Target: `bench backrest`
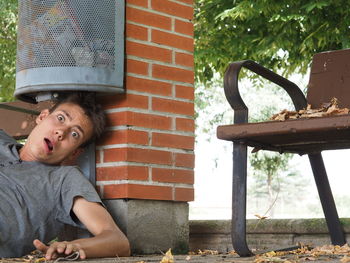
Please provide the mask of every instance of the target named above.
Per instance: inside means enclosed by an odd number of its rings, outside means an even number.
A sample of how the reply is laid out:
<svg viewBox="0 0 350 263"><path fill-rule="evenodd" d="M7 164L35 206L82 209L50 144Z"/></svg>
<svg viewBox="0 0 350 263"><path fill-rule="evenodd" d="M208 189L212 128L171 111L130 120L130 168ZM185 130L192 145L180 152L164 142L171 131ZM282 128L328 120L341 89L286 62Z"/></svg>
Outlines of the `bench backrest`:
<svg viewBox="0 0 350 263"><path fill-rule="evenodd" d="M307 102L312 105L312 108L316 108L320 107L322 103L330 102L333 97L338 98L339 106L341 108L345 107L350 108L350 49L332 51L319 53L314 55L310 75L307 94Z"/></svg>

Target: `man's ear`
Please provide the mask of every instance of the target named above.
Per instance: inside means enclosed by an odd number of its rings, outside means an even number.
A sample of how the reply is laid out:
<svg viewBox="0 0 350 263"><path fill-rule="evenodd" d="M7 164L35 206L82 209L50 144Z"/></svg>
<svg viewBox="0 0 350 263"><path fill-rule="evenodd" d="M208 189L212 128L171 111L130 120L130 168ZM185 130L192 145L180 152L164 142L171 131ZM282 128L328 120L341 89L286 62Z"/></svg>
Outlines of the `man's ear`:
<svg viewBox="0 0 350 263"><path fill-rule="evenodd" d="M36 120L36 124L38 124L50 114L49 110L47 109L43 109L45 110L42 110L40 114L37 116Z"/></svg>

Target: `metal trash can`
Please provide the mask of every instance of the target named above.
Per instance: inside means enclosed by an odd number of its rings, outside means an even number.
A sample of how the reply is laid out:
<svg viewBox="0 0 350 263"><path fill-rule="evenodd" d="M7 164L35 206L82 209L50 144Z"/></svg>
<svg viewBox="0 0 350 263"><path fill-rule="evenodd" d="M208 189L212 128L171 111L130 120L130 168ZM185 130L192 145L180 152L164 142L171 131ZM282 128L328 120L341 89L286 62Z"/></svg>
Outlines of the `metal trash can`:
<svg viewBox="0 0 350 263"><path fill-rule="evenodd" d="M119 93L124 92L123 84L124 66L124 36L125 4L124 0L19 0L19 22L18 26L16 87L15 96L19 99L29 102L36 102L44 99L47 95L57 92L76 91L109 92Z"/></svg>

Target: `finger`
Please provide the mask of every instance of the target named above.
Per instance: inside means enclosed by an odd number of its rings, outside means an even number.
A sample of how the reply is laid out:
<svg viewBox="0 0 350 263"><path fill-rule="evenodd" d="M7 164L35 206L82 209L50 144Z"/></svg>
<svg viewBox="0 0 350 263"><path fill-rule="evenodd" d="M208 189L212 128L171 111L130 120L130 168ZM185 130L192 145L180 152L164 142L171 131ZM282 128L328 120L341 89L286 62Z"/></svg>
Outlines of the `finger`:
<svg viewBox="0 0 350 263"><path fill-rule="evenodd" d="M55 253L52 253L51 258L48 260L54 260L58 258L59 254L57 252L53 252Z"/></svg>
<svg viewBox="0 0 350 263"><path fill-rule="evenodd" d="M81 259L86 259L86 254L84 250L83 249L79 249L80 260Z"/></svg>
<svg viewBox="0 0 350 263"><path fill-rule="evenodd" d="M46 259L49 260L57 258L59 252L58 251L58 245L60 244L55 243L51 245L48 249L45 256Z"/></svg>
<svg viewBox="0 0 350 263"><path fill-rule="evenodd" d="M61 254L62 253L64 253L66 249L67 245L67 242L63 241L65 242L57 242L56 245L56 251Z"/></svg>
<svg viewBox="0 0 350 263"><path fill-rule="evenodd" d="M74 252L74 245L69 243L66 245L65 254L67 255L72 254L70 253Z"/></svg>
<svg viewBox="0 0 350 263"><path fill-rule="evenodd" d="M37 239L36 238L33 242L33 244L37 250L42 251L40 252L46 253L46 251L47 251L49 247L47 246L39 240Z"/></svg>

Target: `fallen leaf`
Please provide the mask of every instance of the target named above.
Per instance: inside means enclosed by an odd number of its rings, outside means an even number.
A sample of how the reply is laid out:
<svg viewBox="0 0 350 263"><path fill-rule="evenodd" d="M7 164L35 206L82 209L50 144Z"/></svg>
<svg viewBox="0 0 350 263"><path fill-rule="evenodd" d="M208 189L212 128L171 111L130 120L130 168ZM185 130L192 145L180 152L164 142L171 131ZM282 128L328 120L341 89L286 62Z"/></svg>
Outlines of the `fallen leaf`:
<svg viewBox="0 0 350 263"><path fill-rule="evenodd" d="M266 216L261 216L257 214L254 215L254 216L262 220L264 219L268 219L267 218Z"/></svg>
<svg viewBox="0 0 350 263"><path fill-rule="evenodd" d="M335 98L331 98L331 102L325 103L322 104L321 108L312 109L311 105L309 104L308 104L306 109L304 109L297 111L289 111L285 109L278 113L273 115L270 119L270 120L279 121L284 121L289 119L308 118L316 118L330 116L340 115L344 115L349 114L350 109L346 108L339 108L338 105L338 100Z"/></svg>
<svg viewBox="0 0 350 263"><path fill-rule="evenodd" d="M169 249L165 254L160 262L161 263L172 263L174 262L174 258L171 252L171 248L169 248Z"/></svg>
<svg viewBox="0 0 350 263"><path fill-rule="evenodd" d="M276 256L276 252L274 251L269 251L271 252L264 253L264 256L268 257L272 257Z"/></svg>
<svg viewBox="0 0 350 263"><path fill-rule="evenodd" d="M347 263L350 262L350 257L346 256L345 256L341 259L339 260L343 263Z"/></svg>
<svg viewBox="0 0 350 263"><path fill-rule="evenodd" d="M218 251L216 250L211 250L205 249L207 250L198 250L198 254L201 255L218 255Z"/></svg>

